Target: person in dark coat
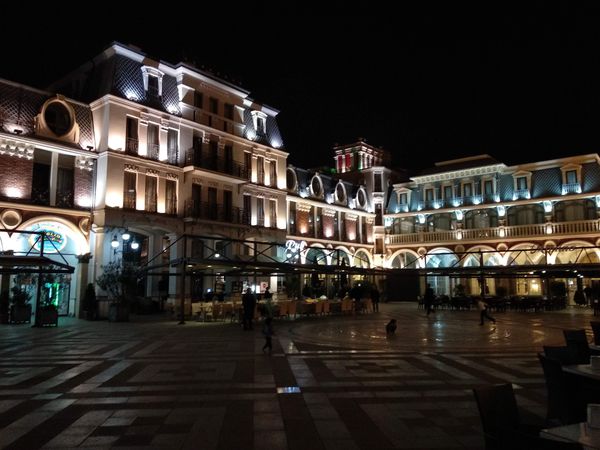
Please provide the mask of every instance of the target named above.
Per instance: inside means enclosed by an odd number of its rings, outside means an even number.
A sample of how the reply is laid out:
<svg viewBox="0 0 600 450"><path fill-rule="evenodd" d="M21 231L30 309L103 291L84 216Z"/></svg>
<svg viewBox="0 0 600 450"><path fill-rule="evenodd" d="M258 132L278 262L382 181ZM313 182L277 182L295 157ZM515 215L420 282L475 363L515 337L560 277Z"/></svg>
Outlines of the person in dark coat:
<svg viewBox="0 0 600 450"><path fill-rule="evenodd" d="M425 289L424 298L424 306L426 310L428 316L431 312L435 312L433 308L433 305L435 298L434 292L430 285L431 284L427 284L427 288Z"/></svg>
<svg viewBox="0 0 600 450"><path fill-rule="evenodd" d="M244 330L249 330L253 329L253 321L256 304L256 298L253 293L251 288L247 288L246 293L242 296L243 314L243 326Z"/></svg>
<svg viewBox="0 0 600 450"><path fill-rule="evenodd" d="M371 298L373 306L373 311L375 312L379 312L379 306L380 294L377 288L374 285L371 291Z"/></svg>

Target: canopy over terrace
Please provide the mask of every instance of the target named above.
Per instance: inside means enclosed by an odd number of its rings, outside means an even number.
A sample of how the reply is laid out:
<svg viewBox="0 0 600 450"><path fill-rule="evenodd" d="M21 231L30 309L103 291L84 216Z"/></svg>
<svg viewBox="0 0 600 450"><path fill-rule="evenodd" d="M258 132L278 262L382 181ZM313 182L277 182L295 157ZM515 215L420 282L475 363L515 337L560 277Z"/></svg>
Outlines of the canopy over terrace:
<svg viewBox="0 0 600 450"><path fill-rule="evenodd" d="M30 246L28 250L19 253L15 253L12 249L5 249L3 245L0 255L0 273L2 276L1 290L3 295L7 295L10 287L10 275L29 274L35 274L40 275L37 284L35 306L35 327L40 325L39 319L40 315L41 280L43 275L56 274L74 274L75 268L69 265L51 237L46 231L36 231L10 230L0 229L0 238L9 237L9 240L18 235L29 235ZM48 248L52 248L51 257L44 254Z"/></svg>
<svg viewBox="0 0 600 450"><path fill-rule="evenodd" d="M479 277L483 276L501 278L525 277L535 275L542 277L550 277L563 278L579 276L592 277L600 277L600 246L570 246L546 248L536 247L524 248L516 250L500 252L492 250L483 250L459 252L436 252L434 256L451 256L447 265L432 266L428 264L428 258L434 255L425 254L421 256L414 256L410 264L420 267L416 269L395 269L397 270L415 272L422 276ZM505 258L502 264L486 264L485 260L490 256L500 254ZM570 258L562 258L558 255L566 253L572 254Z"/></svg>
<svg viewBox="0 0 600 450"><path fill-rule="evenodd" d="M185 267L185 270L169 274L181 276L184 271L188 275L201 270L212 270L228 276L254 274L270 275L289 274L310 274L316 272L323 274L338 275L383 275L390 269L349 266L346 261L350 260L344 251L339 249L331 249L314 246L305 246L300 250L291 252L283 243L244 240L219 237L220 247L204 245L204 254L200 256L196 255L192 256L187 254L189 249L186 241L201 239L207 242L214 241L216 236L183 235L168 246L173 247L182 242L185 249L184 257L174 258L167 262L156 264L162 253L157 254L149 260L146 266L140 268L140 272L149 275L165 275L161 270L167 267ZM312 249L323 254L322 258L305 258L306 262L302 263L302 258L297 257L298 253L308 254ZM249 254L242 255L238 252L227 251L237 245L238 250L245 249ZM330 258L332 264L327 264L324 260L326 253ZM359 252L355 258L360 257Z"/></svg>
<svg viewBox="0 0 600 450"><path fill-rule="evenodd" d="M208 272L221 276L238 277L320 274L338 276L339 280L346 279L350 275L385 275L387 269L379 268L353 267L348 265L349 258L345 251L338 249L304 246L292 249L281 243L224 238L212 236L182 235L160 253L149 259L148 263L139 269L138 275L171 276L181 277L180 302L181 319L180 324L184 322L183 314L186 294L186 277ZM183 256L171 258L168 262L156 263L161 260L161 255L173 248L180 249ZM200 254L192 255L190 242L194 240L204 240ZM306 257L312 249L320 256ZM219 240L219 246L211 245L215 240ZM169 272L164 272L167 267Z"/></svg>

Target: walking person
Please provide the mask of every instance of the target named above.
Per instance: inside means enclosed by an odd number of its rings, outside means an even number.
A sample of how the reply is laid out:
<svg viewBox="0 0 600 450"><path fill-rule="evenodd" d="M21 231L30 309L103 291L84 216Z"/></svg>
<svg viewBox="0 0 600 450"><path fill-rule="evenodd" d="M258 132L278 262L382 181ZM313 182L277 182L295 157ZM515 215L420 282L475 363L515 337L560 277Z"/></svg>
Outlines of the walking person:
<svg viewBox="0 0 600 450"><path fill-rule="evenodd" d="M247 288L246 293L242 296L243 314L243 330L253 330L253 321L256 304L256 298L253 293L251 288Z"/></svg>
<svg viewBox="0 0 600 450"><path fill-rule="evenodd" d="M272 317L267 317L264 322L263 328L262 332L265 337L265 343L263 347L262 346L262 351L268 350L269 356L272 352L272 337L274 333L272 323Z"/></svg>
<svg viewBox="0 0 600 450"><path fill-rule="evenodd" d="M495 324L496 322L494 318L489 315L487 309L488 305L487 304L483 299L484 298L479 297L477 301L477 305L480 312L480 321L479 325L484 325L484 318L488 318L487 319Z"/></svg>
<svg viewBox="0 0 600 450"><path fill-rule="evenodd" d="M435 299L434 292L429 283L428 282L424 295L424 308L425 306L427 316L432 312L436 312L433 308L433 304Z"/></svg>

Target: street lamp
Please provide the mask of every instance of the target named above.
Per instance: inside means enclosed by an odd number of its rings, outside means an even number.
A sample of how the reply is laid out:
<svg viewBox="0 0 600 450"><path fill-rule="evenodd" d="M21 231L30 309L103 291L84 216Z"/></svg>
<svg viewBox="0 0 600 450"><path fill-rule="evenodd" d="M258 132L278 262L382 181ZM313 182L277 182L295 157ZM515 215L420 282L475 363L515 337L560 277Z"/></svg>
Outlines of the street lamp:
<svg viewBox="0 0 600 450"><path fill-rule="evenodd" d="M119 252L123 252L127 250L127 243L131 250L138 250L140 245L135 239L135 237L129 242L132 237L131 233L127 229L121 234L121 238L123 241L123 250L118 250L120 243L117 234L114 234L111 242L111 246L113 249L113 254L115 255Z"/></svg>

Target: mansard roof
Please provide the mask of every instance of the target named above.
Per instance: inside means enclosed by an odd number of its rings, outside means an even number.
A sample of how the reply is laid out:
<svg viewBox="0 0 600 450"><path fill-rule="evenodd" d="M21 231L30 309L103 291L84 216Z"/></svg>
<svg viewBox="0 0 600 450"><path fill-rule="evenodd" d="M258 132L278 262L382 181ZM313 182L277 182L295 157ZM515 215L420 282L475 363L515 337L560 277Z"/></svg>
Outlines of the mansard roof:
<svg viewBox="0 0 600 450"><path fill-rule="evenodd" d="M48 141L55 141L54 139L35 135L35 118L39 114L45 102L57 96L51 92L44 91L6 80L0 79L0 131L11 133L17 133L21 136L29 136ZM84 149L90 146L95 147L95 143L91 110L90 106L68 98L61 98L71 106L75 115L75 120L79 127L79 145L62 141L56 141L63 145L69 145Z"/></svg>

